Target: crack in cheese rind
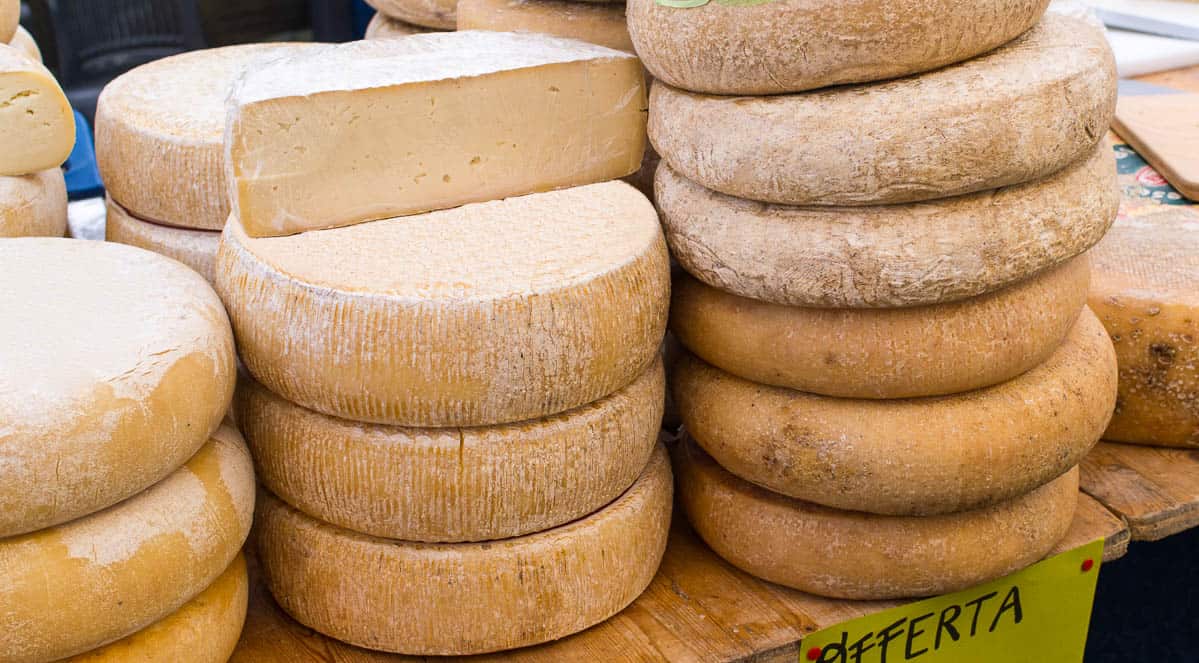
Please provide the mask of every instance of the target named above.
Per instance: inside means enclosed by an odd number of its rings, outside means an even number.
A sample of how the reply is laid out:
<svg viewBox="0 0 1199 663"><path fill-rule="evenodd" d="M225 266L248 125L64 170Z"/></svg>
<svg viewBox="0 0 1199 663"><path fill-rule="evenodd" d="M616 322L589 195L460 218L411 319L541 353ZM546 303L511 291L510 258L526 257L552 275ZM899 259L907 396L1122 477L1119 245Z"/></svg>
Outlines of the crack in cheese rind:
<svg viewBox="0 0 1199 663"><path fill-rule="evenodd" d="M645 147L645 85L639 61L631 54L581 42L534 34L467 31L414 35L408 38L354 42L282 59L248 70L230 96L226 146L233 209L250 236L284 235L617 179L639 170Z"/></svg>
<svg viewBox="0 0 1199 663"><path fill-rule="evenodd" d="M12 38L8 42L11 47L15 48L23 53L29 58L39 63L43 61L42 55L38 45L30 33L22 27L18 26Z"/></svg>
<svg viewBox="0 0 1199 663"><path fill-rule="evenodd" d="M688 433L729 472L777 493L839 509L894 515L927 515L979 508L1018 496L1058 476L1081 461L1103 434L1116 400L1116 358L1111 343L1096 317L1087 311L1059 349L1042 364L1008 382L977 391L931 399L871 400L832 398L753 383L724 372L688 354L671 371L671 391Z"/></svg>
<svg viewBox="0 0 1199 663"><path fill-rule="evenodd" d="M456 12L457 0L367 0L367 4L376 9L378 14L407 23L432 29L454 31L457 25Z"/></svg>
<svg viewBox="0 0 1199 663"><path fill-rule="evenodd" d="M475 654L528 646L570 635L605 620L631 603L651 582L665 549L672 508L672 478L667 454L660 444L636 483L617 500L592 515L548 531L488 543L422 544L369 537L322 523L265 494L260 497L257 522L261 563L271 592L285 610L304 625L351 644L372 649L418 655Z"/></svg>
<svg viewBox="0 0 1199 663"><path fill-rule="evenodd" d="M89 651L127 636L174 612L206 588L232 564L249 532L255 496L252 462L244 442L233 428L222 426L188 462L161 482L115 506L59 526L0 540L0 605L13 607L0 612L0 659L13 663L31 663L58 659Z"/></svg>
<svg viewBox="0 0 1199 663"><path fill-rule="evenodd" d="M0 43L6 43L12 40L19 27L20 9L20 0L0 0Z"/></svg>
<svg viewBox="0 0 1199 663"><path fill-rule="evenodd" d="M599 184L281 238L247 238L236 218L229 221L217 257L217 289L229 310L243 362L260 383L286 399L322 413L358 421L420 427L493 425L543 417L590 403L628 385L654 361L665 328L669 298L669 258L654 209L646 198L623 181Z"/></svg>
<svg viewBox="0 0 1199 663"><path fill-rule="evenodd" d="M211 284L214 279L214 266L221 235L219 231L172 227L149 222L135 217L108 196L106 200L106 240L137 247L169 257L183 263L200 274Z"/></svg>
<svg viewBox="0 0 1199 663"><path fill-rule="evenodd" d="M0 238L41 236L48 237L63 237L67 230L67 211L68 199L63 171L57 167L32 174L21 176L0 176Z"/></svg>
<svg viewBox="0 0 1199 663"><path fill-rule="evenodd" d="M576 0L460 0L458 7L458 30L481 30L542 33L584 41L631 53L634 51L625 18L625 6L621 4L580 2Z"/></svg>
<svg viewBox="0 0 1199 663"><path fill-rule="evenodd" d="M26 175L60 167L65 161L75 145L75 120L69 102L52 73L20 50L7 45L7 38L0 42L0 147L0 176Z"/></svg>
<svg viewBox="0 0 1199 663"><path fill-rule="evenodd" d="M364 39L385 39L412 35L430 31L430 29L389 17L378 11L369 22L364 35Z"/></svg>
<svg viewBox="0 0 1199 663"><path fill-rule="evenodd" d="M1077 467L1023 496L982 509L942 515L916 517L886 516L831 509L778 495L733 476L689 441L677 446L673 456L682 507L695 530L716 553L738 568L765 580L821 596L857 600L895 599L937 595L964 589L1017 571L1043 558L1067 533L1077 505L1079 478Z"/></svg>
<svg viewBox="0 0 1199 663"><path fill-rule="evenodd" d="M1051 13L1025 35L987 55L926 74L886 82L767 97L703 96L656 82L651 93L648 133L655 149L680 174L705 187L728 195L778 204L805 205L867 205L912 202L952 196L1042 179L1089 155L1106 131L1115 109L1117 80L1114 59L1102 31L1083 20Z"/></svg>

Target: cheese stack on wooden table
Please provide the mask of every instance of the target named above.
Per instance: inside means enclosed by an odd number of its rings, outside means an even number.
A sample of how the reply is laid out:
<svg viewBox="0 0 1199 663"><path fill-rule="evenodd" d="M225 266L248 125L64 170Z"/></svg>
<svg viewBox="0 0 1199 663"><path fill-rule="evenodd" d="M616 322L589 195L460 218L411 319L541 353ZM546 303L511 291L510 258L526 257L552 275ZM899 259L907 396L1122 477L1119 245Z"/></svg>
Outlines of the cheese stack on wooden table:
<svg viewBox="0 0 1199 663"><path fill-rule="evenodd" d="M386 39L436 31L452 31L456 29L456 0L367 0L367 4L376 9L376 13L368 24L365 39Z"/></svg>
<svg viewBox="0 0 1199 663"><path fill-rule="evenodd" d="M923 0L895 3L786 0L751 5L630 0L628 21L637 52L656 79L650 99L649 136L664 161L656 176L657 200L672 253L686 272L675 280L670 327L688 352L673 369L670 385L690 440L674 451L682 504L699 535L732 564L770 581L833 598L876 599L930 595L961 589L1024 567L1048 553L1068 529L1078 496L1078 463L1103 433L1115 402L1116 368L1112 344L1086 302L1091 267L1086 251L1103 237L1119 206L1111 149L1100 141L1112 116L1116 89L1114 63L1101 31L1083 21L1045 12L1044 0L963 3Z"/></svg>

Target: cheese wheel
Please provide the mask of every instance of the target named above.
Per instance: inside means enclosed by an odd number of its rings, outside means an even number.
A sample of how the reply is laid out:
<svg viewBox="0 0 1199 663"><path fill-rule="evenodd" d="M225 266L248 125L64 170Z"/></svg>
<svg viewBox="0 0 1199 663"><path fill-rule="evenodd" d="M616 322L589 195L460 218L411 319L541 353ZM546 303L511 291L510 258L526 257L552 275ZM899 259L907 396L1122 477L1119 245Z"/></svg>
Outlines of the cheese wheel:
<svg viewBox="0 0 1199 663"><path fill-rule="evenodd" d="M633 53L633 45L628 33L624 4L580 2L576 0L459 0L457 12L458 30L482 30L544 33L588 42Z"/></svg>
<svg viewBox="0 0 1199 663"><path fill-rule="evenodd" d="M21 176L0 176L0 238L30 236L63 237L67 229L67 219L68 200L63 171L57 167L33 174Z"/></svg>
<svg viewBox="0 0 1199 663"><path fill-rule="evenodd" d="M879 401L832 398L758 384L732 376L688 354L672 369L672 391L687 432L729 472L775 492L835 508L893 515L923 515L969 510L1011 499L1053 479L1079 463L1099 439L1110 418L1116 395L1116 362L1111 343L1096 317L1087 311L1064 342L1044 363L1013 380L985 389L947 397Z"/></svg>
<svg viewBox="0 0 1199 663"><path fill-rule="evenodd" d="M9 45L17 49L23 53L29 58L40 63L43 61L42 55L38 45L30 33L23 27L18 26L13 36L9 42Z"/></svg>
<svg viewBox="0 0 1199 663"><path fill-rule="evenodd" d="M63 239L19 238L0 242L0 311L5 311L5 324L0 325L0 502L0 538L52 526L108 507L162 480L195 453L219 425L231 399L235 381L235 358L232 333L220 300L198 274L176 262L148 252L116 244Z"/></svg>
<svg viewBox="0 0 1199 663"><path fill-rule="evenodd" d="M0 0L0 42L9 42L13 37L19 27L20 11L20 0Z"/></svg>
<svg viewBox="0 0 1199 663"><path fill-rule="evenodd" d="M483 653L531 645L560 638L599 623L627 606L647 587L656 572L665 548L672 508L672 477L666 452L660 445L637 482L613 503L587 517L545 532L487 543L423 544L373 538L326 525L265 494L261 497L258 518L260 558L269 588L281 606L301 623L327 635L366 648L420 655Z"/></svg>
<svg viewBox="0 0 1199 663"><path fill-rule="evenodd" d="M220 233L216 231L172 227L144 221L135 217L110 198L106 197L107 214L105 231L107 240L138 247L175 259L196 271L209 282L213 281L215 257L220 241Z"/></svg>
<svg viewBox="0 0 1199 663"><path fill-rule="evenodd" d="M75 127L74 114L64 93L51 72L20 50L7 45L11 33L5 38L0 38L0 101L0 138L0 176L25 175L60 167L66 160L75 144ZM1 4L12 0L0 0ZM0 15L0 24L5 20Z"/></svg>
<svg viewBox="0 0 1199 663"><path fill-rule="evenodd" d="M685 347L709 362L733 374L755 382L831 396L870 399L893 399L953 394L997 384L1014 377L1042 363L1064 339L1086 304L1090 271L1089 258L1084 254L1008 288L963 301L919 307L890 309L831 309L792 307L753 300L722 292L686 275L676 276L671 309L671 329Z"/></svg>
<svg viewBox="0 0 1199 663"><path fill-rule="evenodd" d="M1157 216L1120 218L1105 239L1093 250L1095 272L1089 301L1111 335L1119 364L1119 395L1112 421L1104 438L1121 442L1182 447L1199 447L1199 221L1163 213Z"/></svg>
<svg viewBox="0 0 1199 663"><path fill-rule="evenodd" d="M381 13L376 13L369 22L364 35L364 39L381 39L407 36L431 31L430 29L395 19Z"/></svg>
<svg viewBox="0 0 1199 663"><path fill-rule="evenodd" d="M0 607L0 660L13 663L55 660L95 649L129 635L176 611L214 582L232 564L248 534L253 514L254 482L251 458L238 432L223 426L195 456L164 480L122 503L72 522L25 535L0 540Z"/></svg>
<svg viewBox="0 0 1199 663"><path fill-rule="evenodd" d="M450 542L507 538L549 529L592 513L624 492L643 470L655 446L662 418L665 379L660 359L629 386L602 400L549 418L496 427L417 429L361 424L320 414L289 403L248 379L239 385L235 409L255 457L260 479L272 492L304 512L341 527L376 536L411 541Z"/></svg>
<svg viewBox="0 0 1199 663"><path fill-rule="evenodd" d="M1077 468L1023 496L982 509L942 515L915 517L875 515L827 508L772 493L729 474L691 442L678 445L674 457L682 507L695 530L716 553L735 566L765 580L813 594L841 599L868 600L931 596L960 590L1015 572L1043 558L1067 534L1077 506L1079 479Z"/></svg>
<svg viewBox="0 0 1199 663"><path fill-rule="evenodd" d="M649 110L649 136L657 151L678 173L707 188L742 198L791 205L866 205L911 202L963 194L1041 179L1087 156L1104 135L1115 109L1116 73L1113 56L1101 30L1082 20L1051 13L1025 35L990 54L923 75L894 81L781 96L748 98L701 95L658 83L653 86Z"/></svg>
<svg viewBox="0 0 1199 663"><path fill-rule="evenodd" d="M623 182L610 182L330 230L277 238L249 239L236 219L231 219L218 252L216 283L232 319L242 360L252 374L270 390L307 408L353 420L409 426L468 426L507 423L551 415L597 400L632 382L654 359L664 331L669 301L669 260L655 211L642 194Z"/></svg>
<svg viewBox="0 0 1199 663"><path fill-rule="evenodd" d="M374 8L380 13L397 20L416 25L439 30L456 30L456 10L457 0L367 0L367 4Z"/></svg>
<svg viewBox="0 0 1199 663"><path fill-rule="evenodd" d="M128 71L105 86L97 102L95 125L97 164L109 194L125 208L142 219L178 227L213 230L221 230L230 212L224 163L225 101L236 77L251 64L318 47L312 44L285 43L241 45L192 51L154 61Z"/></svg>
<svg viewBox="0 0 1199 663"><path fill-rule="evenodd" d="M764 204L719 194L687 180L668 166L658 169L656 199L672 255L691 274L711 286L739 296L792 306L859 308L920 306L956 301L1000 289L1086 251L1103 237L1116 215L1120 200L1111 148L1102 142L1089 157L1044 180L971 195L919 203L846 208L795 207Z"/></svg>
<svg viewBox="0 0 1199 663"><path fill-rule="evenodd" d="M248 581L245 558L239 554L231 565L209 587L178 610L146 628L121 640L95 650L65 659L61 663L177 663L184 660L190 663L227 663L237 644L246 617L248 598Z"/></svg>

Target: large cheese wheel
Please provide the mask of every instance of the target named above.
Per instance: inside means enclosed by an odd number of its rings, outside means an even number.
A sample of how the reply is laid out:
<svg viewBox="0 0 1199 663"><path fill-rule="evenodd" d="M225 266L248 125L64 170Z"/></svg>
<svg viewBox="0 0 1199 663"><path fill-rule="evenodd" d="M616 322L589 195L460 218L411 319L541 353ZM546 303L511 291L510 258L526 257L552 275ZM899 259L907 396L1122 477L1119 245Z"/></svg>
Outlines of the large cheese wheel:
<svg viewBox="0 0 1199 663"><path fill-rule="evenodd" d="M68 201L63 171L57 167L33 174L22 176L0 176L0 238L29 236L62 237L66 234Z"/></svg>
<svg viewBox="0 0 1199 663"><path fill-rule="evenodd" d="M116 244L63 239L19 238L0 242L0 311L5 312L0 334L0 537L29 532L89 514L129 497L166 477L196 452L218 426L232 398L236 372L232 333L220 300L198 274L176 262L148 252Z"/></svg>
<svg viewBox="0 0 1199 663"><path fill-rule="evenodd" d="M261 496L258 517L260 557L269 587L280 605L302 624L360 647L412 654L471 654L515 648L560 638L599 623L627 606L646 588L656 572L666 545L672 506L672 477L666 452L660 445L637 482L612 504L580 520L545 532L486 543L420 544L368 537L324 524L267 495Z"/></svg>
<svg viewBox="0 0 1199 663"><path fill-rule="evenodd" d="M952 396L919 399L867 400L832 398L753 383L724 372L688 354L672 369L672 391L687 432L725 468L742 478L788 496L836 508L894 515L921 515L969 510L1016 497L1058 476L1081 461L1103 433L1116 400L1116 362L1111 343L1095 315L1086 311L1061 347L1046 362L1012 380L989 388Z"/></svg>
<svg viewBox="0 0 1199 663"><path fill-rule="evenodd" d="M0 42L9 42L13 37L19 27L20 11L20 0L0 0Z"/></svg>
<svg viewBox="0 0 1199 663"><path fill-rule="evenodd" d="M952 394L997 384L1021 374L1044 361L1064 339L1086 304L1090 270L1089 258L1084 254L1008 288L967 300L921 307L889 309L827 309L786 306L739 297L716 289L686 275L676 276L671 311L671 329L685 347L715 366L754 382L838 397L888 399Z"/></svg>
<svg viewBox="0 0 1199 663"><path fill-rule="evenodd" d="M376 13L371 19L367 26L364 37L366 39L381 39L407 36L430 31L430 29L392 18L382 13Z"/></svg>
<svg viewBox="0 0 1199 663"><path fill-rule="evenodd" d="M827 208L771 205L727 196L699 186L665 165L657 170L657 200L672 256L691 274L713 287L744 297L795 306L854 308L918 306L954 301L994 291L1081 253L1099 241L1116 216L1120 200L1111 148L1102 142L1089 157L1042 181L936 201L882 206Z"/></svg>
<svg viewBox="0 0 1199 663"><path fill-rule="evenodd" d="M15 663L55 660L94 649L134 633L174 612L205 589L232 564L248 534L253 514L254 478L250 454L237 431L224 426L185 465L151 488L110 508L63 525L0 541L0 622L0 660Z"/></svg>
<svg viewBox="0 0 1199 663"><path fill-rule="evenodd" d="M107 210L105 232L106 240L138 247L175 259L193 269L211 283L214 278L214 263L221 236L219 231L178 228L145 221L132 215L109 197L105 197Z"/></svg>
<svg viewBox="0 0 1199 663"><path fill-rule="evenodd" d="M580 40L630 52L634 50L628 31L624 4L583 2L576 0L460 0L457 9L458 30L483 30L543 33Z"/></svg>
<svg viewBox="0 0 1199 663"><path fill-rule="evenodd" d="M1115 62L1102 31L1083 20L1049 13L1037 26L1012 43L986 55L927 74L888 82L769 97L725 97L692 93L657 82L653 87L649 107L649 137L662 158L682 175L706 187L733 196L774 203L800 205L858 205L911 202L963 194L1041 179L1088 155L1104 134L1114 111L1116 92Z"/></svg>
<svg viewBox="0 0 1199 663"><path fill-rule="evenodd" d="M439 30L456 30L456 10L457 0L367 0L367 4L373 7L380 13L401 21L416 25Z"/></svg>
<svg viewBox="0 0 1199 663"><path fill-rule="evenodd" d="M491 425L548 416L597 400L632 382L654 359L664 332L669 298L668 255L653 206L625 182L610 182L342 228L277 238L248 238L237 220L230 219L218 255L216 282L232 318L242 360L260 383L289 400L324 413L355 420L411 426Z"/></svg>
<svg viewBox="0 0 1199 663"><path fill-rule="evenodd" d="M943 515L914 517L876 515L828 508L778 495L742 480L724 470L693 443L679 444L674 455L681 503L692 526L715 552L738 568L769 581L817 595L856 600L891 599L935 595L960 590L1017 571L1043 558L1067 533L1077 505L1079 473L1076 468L1025 495L986 508Z"/></svg>
<svg viewBox="0 0 1199 663"><path fill-rule="evenodd" d="M26 56L35 61L41 63L43 60L40 48L30 33L22 27L18 26L13 36L9 42L9 45L23 52Z"/></svg>
<svg viewBox="0 0 1199 663"><path fill-rule="evenodd" d="M62 166L75 144L75 121L71 106L53 74L40 63L26 55L24 51L7 44L11 34L0 41L0 108L0 176L26 175ZM5 19L0 15L0 30ZM3 4L12 0L0 0Z"/></svg>

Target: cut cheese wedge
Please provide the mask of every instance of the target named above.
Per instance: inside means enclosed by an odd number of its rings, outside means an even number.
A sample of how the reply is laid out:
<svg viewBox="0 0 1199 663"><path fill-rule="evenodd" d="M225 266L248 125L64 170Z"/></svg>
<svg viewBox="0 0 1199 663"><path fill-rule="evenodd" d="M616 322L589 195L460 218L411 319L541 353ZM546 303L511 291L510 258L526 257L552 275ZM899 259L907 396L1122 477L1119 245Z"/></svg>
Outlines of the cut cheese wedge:
<svg viewBox="0 0 1199 663"><path fill-rule="evenodd" d="M178 260L197 272L211 283L214 278L214 265L221 235L219 231L178 228L145 221L134 216L107 196L106 201L107 210L105 231L107 240L141 248Z"/></svg>
<svg viewBox="0 0 1199 663"><path fill-rule="evenodd" d="M196 272L162 256L117 244L64 239L22 238L0 241L0 310L5 312L5 324L0 325L0 489L0 537L29 532L71 520L119 502L163 479L195 453L219 424L232 398L236 368L232 334L224 309L210 286Z"/></svg>
<svg viewBox="0 0 1199 663"><path fill-rule="evenodd" d="M1106 131L1115 109L1116 74L1113 56L1102 31L1085 20L1050 13L1035 28L1009 44L983 56L926 74L887 82L768 97L732 97L697 94L662 84L652 86L648 132L655 148L679 174L710 189L741 198L791 205L867 205L910 202L942 198L1042 179L1089 155Z"/></svg>
<svg viewBox="0 0 1199 663"><path fill-rule="evenodd" d="M645 87L640 62L628 53L546 35L469 31L415 35L408 38L354 42L282 59L247 72L231 95L227 134L228 165L234 209L249 235L257 237L283 235L610 180L628 175L640 168L645 146Z"/></svg>
<svg viewBox="0 0 1199 663"><path fill-rule="evenodd" d="M658 170L656 199L673 257L691 274L713 287L739 296L792 306L858 308L921 306L955 301L995 291L1082 253L1099 241L1116 217L1120 199L1111 147L1102 142L1087 158L1046 179L1022 185L936 201L882 206L827 208L772 205L727 196L699 186L665 165Z"/></svg>
<svg viewBox="0 0 1199 663"><path fill-rule="evenodd" d="M671 515L672 477L666 452L660 445L637 482L612 504L578 521L540 533L488 543L421 544L374 538L336 528L309 517L269 495L261 495L258 516L260 558L269 588L280 605L301 623L327 635L366 648L417 655L472 654L522 647L561 638L599 623L627 606L650 584L664 552Z"/></svg>
<svg viewBox="0 0 1199 663"><path fill-rule="evenodd" d="M260 383L290 401L327 414L360 421L422 427L492 425L548 416L597 400L629 384L653 362L665 328L669 296L669 259L654 209L645 197L624 182L611 182L283 238L252 238L231 218L218 253L216 284L232 318L243 362Z"/></svg>
<svg viewBox="0 0 1199 663"><path fill-rule="evenodd" d="M367 25L364 38L369 39L383 39L407 36L431 31L431 29L392 18L382 13L376 13Z"/></svg>
<svg viewBox="0 0 1199 663"><path fill-rule="evenodd" d="M434 29L451 31L456 29L456 10L457 0L366 0L368 4L377 10L379 14L408 23Z"/></svg>
<svg viewBox="0 0 1199 663"><path fill-rule="evenodd" d="M1073 518L1078 499L1079 473L1076 468L1023 496L983 509L936 516L912 517L883 516L831 509L775 494L742 480L727 472L689 441L676 447L674 458L681 503L691 525L714 551L733 565L765 580L826 597L859 600L892 599L936 595L960 590L1015 572L1043 558L1066 535Z"/></svg>
<svg viewBox="0 0 1199 663"><path fill-rule="evenodd" d="M623 4L581 2L577 0L459 0L457 11L458 30L481 30L542 33L584 41L632 53L633 48L625 18L625 8Z"/></svg>
<svg viewBox="0 0 1199 663"><path fill-rule="evenodd" d="M1105 431L1116 397L1116 362L1112 346L1096 316L1086 311L1061 347L1042 364L1015 379L989 388L952 396L919 399L869 400L831 398L757 384L732 376L688 354L671 369L672 393L688 433L729 472L778 493L835 508L893 515L925 515L974 509L1014 498L1058 476L1081 461Z"/></svg>
<svg viewBox="0 0 1199 663"><path fill-rule="evenodd" d="M0 176L26 175L58 167L65 162L74 146L75 138L75 120L69 102L53 75L42 64L31 59L22 51L7 45L8 39L0 39L0 147Z"/></svg>
<svg viewBox="0 0 1199 663"><path fill-rule="evenodd" d="M19 27L20 11L20 0L0 0L0 42L9 42L13 37Z"/></svg>
<svg viewBox="0 0 1199 663"><path fill-rule="evenodd" d="M831 396L874 399L908 398L958 393L1007 381L1043 362L1063 340L1086 305L1090 276L1089 258L1084 254L1024 281L986 295L950 303L898 309L827 309L785 306L740 297L717 290L685 274L676 276L671 309L671 329L685 347L709 362L733 374L755 382Z"/></svg>
<svg viewBox="0 0 1199 663"><path fill-rule="evenodd" d="M236 558L249 531L254 505L254 478L250 454L237 431L223 426L195 456L164 480L133 497L110 508L63 525L0 541L0 607L0 659L13 663L56 660L92 650L132 634L173 613L212 584Z"/></svg>
<svg viewBox="0 0 1199 663"><path fill-rule="evenodd" d="M43 61L41 51L38 45L30 33L22 27L18 26L13 36L9 42L9 45L24 53L27 57L39 63Z"/></svg>
<svg viewBox="0 0 1199 663"><path fill-rule="evenodd" d="M11 237L63 237L67 230L67 218L68 201L64 176L61 169L53 168L33 174L22 176L0 176L0 238Z"/></svg>

